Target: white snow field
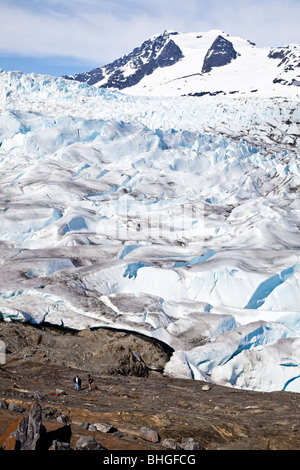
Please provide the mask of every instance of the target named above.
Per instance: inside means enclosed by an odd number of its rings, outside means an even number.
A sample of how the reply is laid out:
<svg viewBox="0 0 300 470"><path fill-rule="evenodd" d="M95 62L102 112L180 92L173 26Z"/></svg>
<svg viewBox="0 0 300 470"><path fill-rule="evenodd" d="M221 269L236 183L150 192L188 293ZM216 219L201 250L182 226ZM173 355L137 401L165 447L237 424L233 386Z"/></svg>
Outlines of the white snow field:
<svg viewBox="0 0 300 470"><path fill-rule="evenodd" d="M71 328L109 327L134 331L159 339L175 350L165 370L166 375L207 381L234 387L264 391L281 390L300 392L300 168L299 164L300 116L298 87L278 87L278 93L271 96L247 93L232 96L168 97L132 96L61 78L1 71L0 77L0 316L6 321L46 322Z"/></svg>

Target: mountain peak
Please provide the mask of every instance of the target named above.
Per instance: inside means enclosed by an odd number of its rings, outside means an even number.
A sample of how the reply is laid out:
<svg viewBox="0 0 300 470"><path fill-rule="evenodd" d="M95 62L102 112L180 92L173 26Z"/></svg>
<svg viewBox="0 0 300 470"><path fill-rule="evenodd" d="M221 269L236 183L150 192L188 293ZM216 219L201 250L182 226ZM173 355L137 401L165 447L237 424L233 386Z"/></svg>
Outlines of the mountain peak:
<svg viewBox="0 0 300 470"><path fill-rule="evenodd" d="M242 38L230 36L222 30L212 30L205 32L183 33L173 30L166 30L161 34L154 35L137 47L130 53L106 65L87 72L63 78L85 82L104 88L114 88L130 94L155 95L184 95L189 94L201 96L205 94L227 93L243 93L256 92L271 93L285 92L282 86L290 85L299 86L300 51L298 46L272 49L268 48L259 48L252 42Z"/></svg>
<svg viewBox="0 0 300 470"><path fill-rule="evenodd" d="M153 73L155 69L171 66L183 57L181 50L169 36L175 32L171 33L165 30L163 34L153 36L144 42L141 46L136 48L130 53L122 57L107 65L82 74L77 74L72 77L64 77L80 81L84 81L92 85L96 83L105 88L113 88L122 89L134 86L144 77Z"/></svg>
<svg viewBox="0 0 300 470"><path fill-rule="evenodd" d="M218 35L211 47L208 51L205 57L202 69L202 73L206 73L211 71L213 67L218 67L223 66L230 63L234 59L237 57L237 53L234 48L232 43L221 35Z"/></svg>

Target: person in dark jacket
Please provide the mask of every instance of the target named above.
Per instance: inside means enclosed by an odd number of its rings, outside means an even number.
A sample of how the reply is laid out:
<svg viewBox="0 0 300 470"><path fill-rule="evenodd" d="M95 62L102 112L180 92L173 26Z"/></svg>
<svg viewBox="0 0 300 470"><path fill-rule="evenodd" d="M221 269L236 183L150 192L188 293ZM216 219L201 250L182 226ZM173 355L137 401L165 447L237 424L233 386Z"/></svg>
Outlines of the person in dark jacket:
<svg viewBox="0 0 300 470"><path fill-rule="evenodd" d="M92 390L92 387L93 379L89 373L88 376L88 384L89 390Z"/></svg>

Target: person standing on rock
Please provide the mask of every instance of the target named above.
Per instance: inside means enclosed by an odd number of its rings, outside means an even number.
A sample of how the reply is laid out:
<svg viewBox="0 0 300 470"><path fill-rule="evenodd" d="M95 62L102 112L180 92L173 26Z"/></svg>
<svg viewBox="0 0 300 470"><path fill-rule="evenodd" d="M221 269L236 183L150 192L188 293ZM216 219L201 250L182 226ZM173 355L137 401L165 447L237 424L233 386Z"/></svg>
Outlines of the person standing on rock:
<svg viewBox="0 0 300 470"><path fill-rule="evenodd" d="M81 390L81 380L79 376L77 374L75 378L74 376L73 382L75 383L75 390Z"/></svg>
<svg viewBox="0 0 300 470"><path fill-rule="evenodd" d="M89 390L92 390L92 387L93 379L89 373L88 376L88 384Z"/></svg>

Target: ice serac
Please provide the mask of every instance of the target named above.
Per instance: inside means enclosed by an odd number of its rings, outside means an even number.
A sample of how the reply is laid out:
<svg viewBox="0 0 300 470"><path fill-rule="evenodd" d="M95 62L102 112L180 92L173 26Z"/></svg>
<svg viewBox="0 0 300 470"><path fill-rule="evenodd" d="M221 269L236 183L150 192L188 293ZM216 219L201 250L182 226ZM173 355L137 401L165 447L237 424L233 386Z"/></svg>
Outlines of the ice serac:
<svg viewBox="0 0 300 470"><path fill-rule="evenodd" d="M75 329L106 327L138 332L168 344L175 351L164 373L175 376L211 381L228 386L261 390L300 391L299 366L300 310L299 192L300 188L299 87L273 84L277 91L262 87L260 93L247 92L243 95L191 97L187 96L135 96L73 80L16 72L0 72L0 317L7 321L45 322ZM143 78L153 84L153 77L176 67L182 78L182 64L192 49L197 59L189 65L200 67L209 48L220 33L168 35L179 44L184 57L171 66L160 68ZM235 50L245 52L225 66L215 68L199 77L224 78L223 71L259 53L251 43L230 38ZM269 58L264 50L260 60L268 60L274 69L267 80L280 70L282 58Z"/></svg>
<svg viewBox="0 0 300 470"><path fill-rule="evenodd" d="M205 56L204 61L202 68L202 73L207 73L211 71L215 67L220 67L228 64L237 57L237 53L234 48L232 43L228 40L223 37L224 36L219 35L215 40Z"/></svg>

